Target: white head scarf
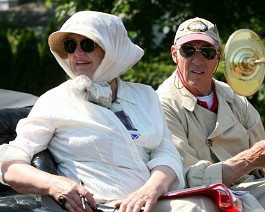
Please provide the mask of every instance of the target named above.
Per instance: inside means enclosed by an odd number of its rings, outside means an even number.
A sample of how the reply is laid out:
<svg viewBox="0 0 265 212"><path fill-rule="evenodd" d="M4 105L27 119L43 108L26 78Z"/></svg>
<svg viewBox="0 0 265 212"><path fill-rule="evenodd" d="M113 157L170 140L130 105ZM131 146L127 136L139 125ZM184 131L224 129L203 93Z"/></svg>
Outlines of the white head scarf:
<svg viewBox="0 0 265 212"><path fill-rule="evenodd" d="M124 26L121 19L119 17L109 14L93 11L82 11L76 13L65 22L59 31L52 33L49 37L49 45L53 54L63 69L71 78L75 80L77 88L81 91L86 91L86 95L82 95L88 100L101 104L108 107L112 100L111 97L112 92L108 82L124 73L132 66L140 60L144 53L140 47L131 42L128 36L127 31ZM75 77L74 74L70 68L69 61L67 58L67 54L63 49L63 41L70 33L76 33L88 37L102 47L105 52L104 58L91 79L85 76L81 76Z"/></svg>

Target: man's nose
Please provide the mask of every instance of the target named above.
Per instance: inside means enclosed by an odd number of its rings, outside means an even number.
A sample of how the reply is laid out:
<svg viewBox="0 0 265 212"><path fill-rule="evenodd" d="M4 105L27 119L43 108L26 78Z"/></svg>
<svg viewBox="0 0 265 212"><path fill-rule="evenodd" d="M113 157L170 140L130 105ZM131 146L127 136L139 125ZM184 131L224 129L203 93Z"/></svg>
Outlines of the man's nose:
<svg viewBox="0 0 265 212"><path fill-rule="evenodd" d="M196 65L203 63L205 59L204 56L203 56L201 51L196 51L194 55L193 56L193 60L192 60L194 64L198 64Z"/></svg>

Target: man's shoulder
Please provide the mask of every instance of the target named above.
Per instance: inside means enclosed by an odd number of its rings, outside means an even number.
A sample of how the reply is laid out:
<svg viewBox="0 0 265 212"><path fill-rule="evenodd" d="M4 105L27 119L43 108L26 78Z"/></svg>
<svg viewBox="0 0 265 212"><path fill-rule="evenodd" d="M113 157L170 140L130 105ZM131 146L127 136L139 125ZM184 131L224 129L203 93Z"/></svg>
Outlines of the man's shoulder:
<svg viewBox="0 0 265 212"><path fill-rule="evenodd" d="M172 90L173 88L174 90L174 80L176 76L176 75L174 72L170 75L172 76L170 76L161 83L156 91L158 94L158 95L162 97L162 96L166 96L166 94L170 94Z"/></svg>

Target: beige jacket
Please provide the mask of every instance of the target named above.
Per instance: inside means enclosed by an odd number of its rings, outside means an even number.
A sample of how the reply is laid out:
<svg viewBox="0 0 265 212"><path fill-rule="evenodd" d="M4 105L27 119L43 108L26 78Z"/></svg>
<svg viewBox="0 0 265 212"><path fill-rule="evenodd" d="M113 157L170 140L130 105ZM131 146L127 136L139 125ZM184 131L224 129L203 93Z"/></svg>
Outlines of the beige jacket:
<svg viewBox="0 0 265 212"><path fill-rule="evenodd" d="M173 134L173 140L182 157L182 161L184 165L184 173L187 187L199 186L200 185L222 182L222 161L234 156L242 151L247 149L252 146L255 142L265 138L265 132L259 115L255 108L249 103L247 99L234 93L228 85L220 81L214 80L218 101L218 113L216 114L198 105L196 97L191 94L182 84L175 72L158 88L157 92L162 103L169 127ZM243 178L235 184L245 181L250 181L264 176L258 169Z"/></svg>

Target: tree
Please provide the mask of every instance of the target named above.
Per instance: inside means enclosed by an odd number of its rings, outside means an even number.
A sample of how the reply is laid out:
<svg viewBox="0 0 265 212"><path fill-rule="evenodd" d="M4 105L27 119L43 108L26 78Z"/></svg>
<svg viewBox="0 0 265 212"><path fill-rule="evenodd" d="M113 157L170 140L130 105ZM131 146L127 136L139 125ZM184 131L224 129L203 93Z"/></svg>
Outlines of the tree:
<svg viewBox="0 0 265 212"><path fill-rule="evenodd" d="M41 94L56 86L57 86L63 82L67 79L67 75L62 69L52 54L49 47L47 42L49 35L53 32L57 30L56 25L55 19L51 19L47 27L43 37L40 49L41 49L41 58L40 65L41 69L39 70L41 75L41 80L40 84L43 84L41 88L39 89L39 93Z"/></svg>
<svg viewBox="0 0 265 212"><path fill-rule="evenodd" d="M1 45L0 46L0 55L1 61L0 72L1 78L0 76L0 81L1 87L6 89L9 87L10 79L10 71L12 70L12 66L13 56L10 44L7 37L7 33L1 31L0 34Z"/></svg>
<svg viewBox="0 0 265 212"><path fill-rule="evenodd" d="M40 57L38 49L36 36L34 31L26 29L23 29L20 35L17 35L18 41L16 48L16 51L14 57L13 68L11 71L11 76L12 88L15 90L31 93L38 95L40 94L38 89L41 76L39 71L40 67Z"/></svg>

